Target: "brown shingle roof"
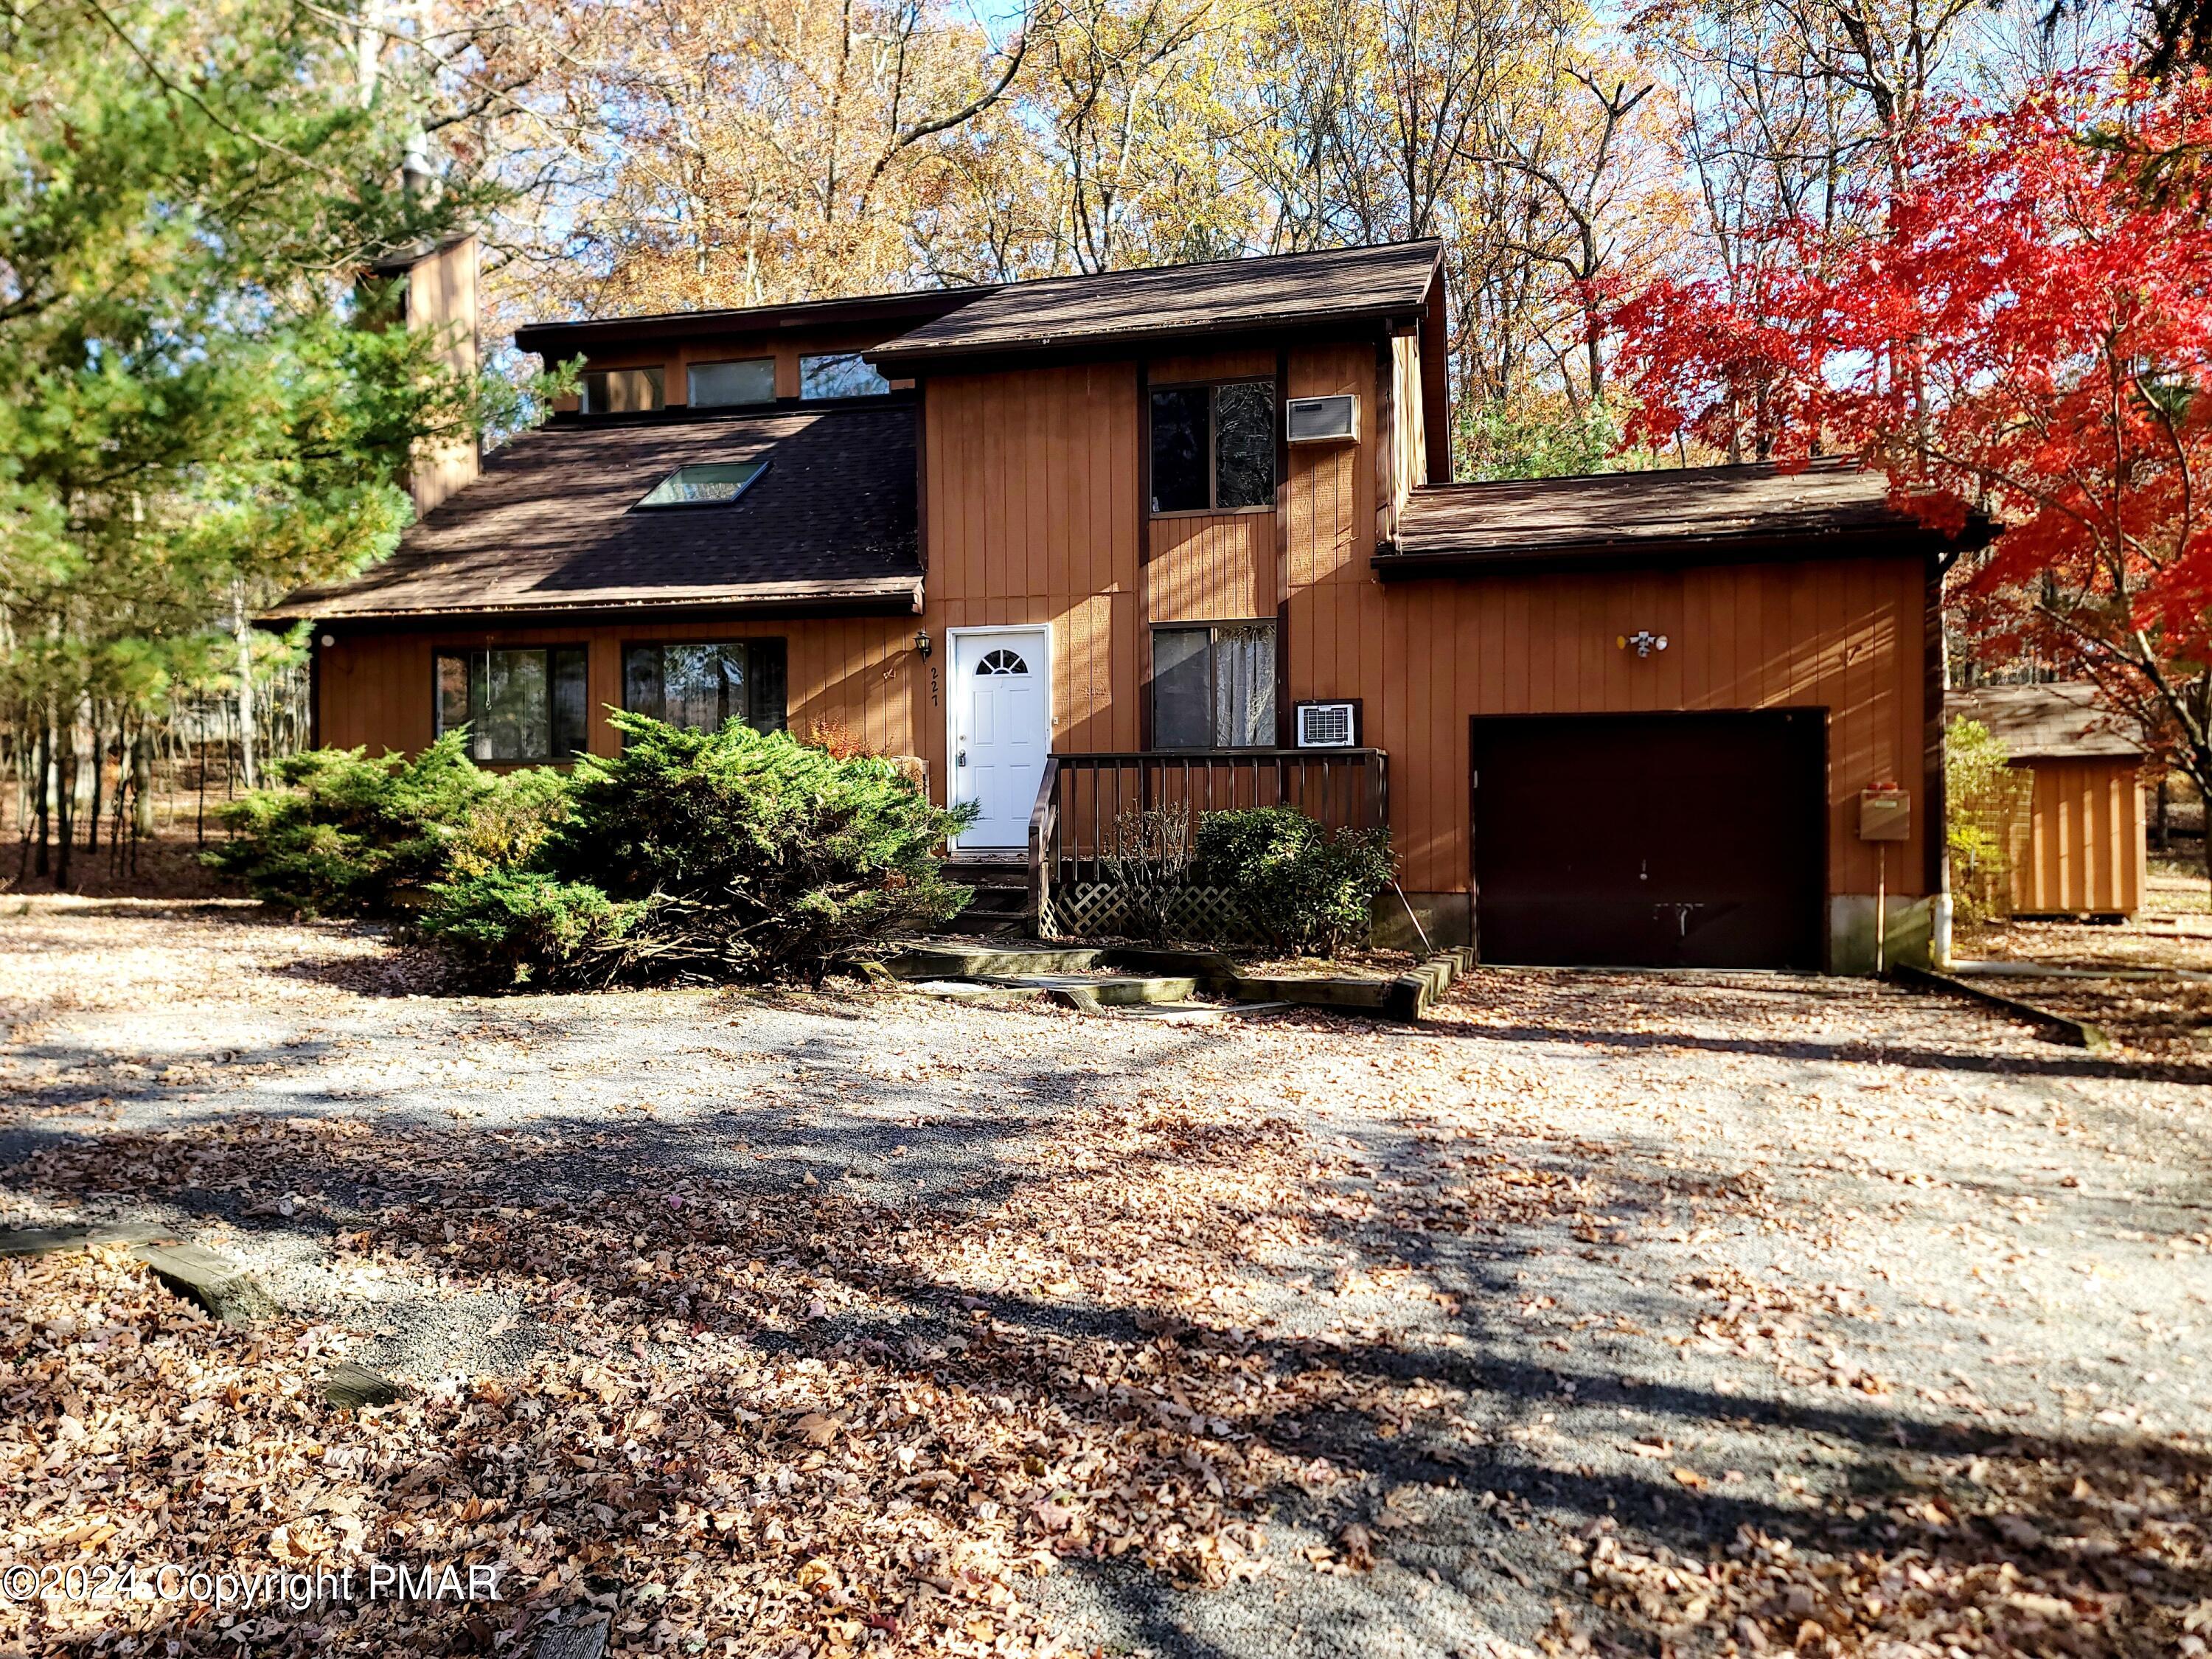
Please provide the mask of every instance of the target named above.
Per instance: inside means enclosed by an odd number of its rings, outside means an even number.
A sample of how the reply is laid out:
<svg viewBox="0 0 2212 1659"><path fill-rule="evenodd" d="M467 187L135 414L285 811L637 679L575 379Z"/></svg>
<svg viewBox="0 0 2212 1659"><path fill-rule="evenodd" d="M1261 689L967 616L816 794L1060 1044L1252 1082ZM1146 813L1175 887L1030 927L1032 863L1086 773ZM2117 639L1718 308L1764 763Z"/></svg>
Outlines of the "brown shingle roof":
<svg viewBox="0 0 2212 1659"><path fill-rule="evenodd" d="M1694 562L1701 558L1804 557L1882 550L1908 551L1952 544L1889 504L1885 477L1844 461L1821 461L1792 472L1765 464L1636 471L1574 477L1423 486L1413 489L1400 520L1395 550L1377 554L1374 567L1387 578L1498 570ZM1979 546L1994 527L1979 523L1961 540Z"/></svg>
<svg viewBox="0 0 2212 1659"><path fill-rule="evenodd" d="M919 609L914 405L902 398L885 405L607 424L555 425L523 435L487 458L483 475L410 528L392 558L350 580L294 592L266 620L375 618L587 610L629 611L762 605L811 605L904 611ZM630 510L657 481L681 465L765 458L770 466L737 501L726 506L639 512Z"/></svg>
<svg viewBox="0 0 2212 1659"><path fill-rule="evenodd" d="M927 362L963 356L1169 339L1179 336L1411 316L1419 310L1438 263L1441 245L1433 240L1397 245L1264 257L1018 283L984 293L951 313L912 329L867 355L888 371L905 372Z"/></svg>
<svg viewBox="0 0 2212 1659"><path fill-rule="evenodd" d="M2144 752L2141 744L2126 734L2119 720L2096 704L2094 686L2086 682L1984 687L1945 693L1945 720L1965 719L1978 722L2003 744L2010 759L2134 758Z"/></svg>

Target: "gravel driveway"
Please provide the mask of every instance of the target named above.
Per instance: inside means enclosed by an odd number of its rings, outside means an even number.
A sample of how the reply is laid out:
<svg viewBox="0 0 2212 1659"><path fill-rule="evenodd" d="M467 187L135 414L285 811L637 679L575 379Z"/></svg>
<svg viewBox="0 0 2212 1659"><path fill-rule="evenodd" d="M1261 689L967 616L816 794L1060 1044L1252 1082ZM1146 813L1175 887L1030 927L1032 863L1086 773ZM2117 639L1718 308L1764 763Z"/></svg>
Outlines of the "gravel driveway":
<svg viewBox="0 0 2212 1659"><path fill-rule="evenodd" d="M78 905L0 920L0 1222L154 1221L246 1260L298 1318L348 1332L355 1353L418 1386L532 1375L574 1339L535 1318L526 1285L355 1255L349 1237L403 1217L568 1207L624 1220L702 1182L775 1205L836 1200L969 1251L936 1263L928 1297L860 1285L788 1340L797 1352L943 1356L930 1332L985 1324L1007 1339L1233 1355L1248 1416L1184 1415L1194 1434L1267 1453L1278 1474L1205 1525L1257 1525L1236 1571L1187 1572L1103 1547L1059 1547L1056 1569L1018 1587L1028 1636L1082 1649L1218 1656L1687 1650L2200 1652L2212 1630L2204 1435L2212 1372L2212 1073L2069 1053L1980 1011L1873 984L1784 976L1478 971L1417 1029L1289 1014L1189 1024L1022 1006L948 1006L890 991L443 999L422 964L369 929L273 925L247 909ZM1182 1204L1107 1222L1093 1194L1102 1122L1114 1127L1131 1206L1156 1188ZM743 1627L635 1620L637 1652ZM1237 1226L1208 1231L1194 1170L1240 1193ZM195 1146L198 1164L133 1169L154 1143Z"/></svg>

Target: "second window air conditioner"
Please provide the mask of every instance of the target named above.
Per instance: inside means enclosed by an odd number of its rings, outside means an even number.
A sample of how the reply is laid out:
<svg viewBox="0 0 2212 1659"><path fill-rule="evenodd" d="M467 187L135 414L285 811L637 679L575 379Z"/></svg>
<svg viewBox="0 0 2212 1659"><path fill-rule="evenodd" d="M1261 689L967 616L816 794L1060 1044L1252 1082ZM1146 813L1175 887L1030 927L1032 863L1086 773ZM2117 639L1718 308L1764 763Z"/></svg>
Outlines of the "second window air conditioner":
<svg viewBox="0 0 2212 1659"><path fill-rule="evenodd" d="M1348 442L1358 440L1358 397L1355 394L1335 395L1289 399L1285 405L1287 441L1291 444Z"/></svg>

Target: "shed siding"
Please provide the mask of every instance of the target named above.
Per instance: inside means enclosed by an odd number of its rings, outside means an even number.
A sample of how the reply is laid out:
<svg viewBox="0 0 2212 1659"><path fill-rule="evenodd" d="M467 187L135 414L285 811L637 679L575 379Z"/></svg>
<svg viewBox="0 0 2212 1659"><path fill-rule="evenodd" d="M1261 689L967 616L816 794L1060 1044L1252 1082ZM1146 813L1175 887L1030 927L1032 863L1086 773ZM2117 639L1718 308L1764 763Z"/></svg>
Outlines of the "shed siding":
<svg viewBox="0 0 2212 1659"><path fill-rule="evenodd" d="M2027 853L2014 873L2013 908L2021 914L2131 915L2142 906L2147 872L2145 824L2137 764L2133 759L2090 759L2028 761L2033 781Z"/></svg>

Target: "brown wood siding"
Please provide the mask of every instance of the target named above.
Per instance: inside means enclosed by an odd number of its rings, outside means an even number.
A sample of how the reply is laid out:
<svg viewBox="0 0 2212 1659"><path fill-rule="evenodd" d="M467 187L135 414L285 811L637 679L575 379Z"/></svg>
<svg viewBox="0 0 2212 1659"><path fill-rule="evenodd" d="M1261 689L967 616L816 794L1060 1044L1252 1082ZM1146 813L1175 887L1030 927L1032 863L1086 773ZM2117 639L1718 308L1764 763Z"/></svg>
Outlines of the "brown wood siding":
<svg viewBox="0 0 2212 1659"><path fill-rule="evenodd" d="M939 642L933 668L944 668L945 628L1049 623L1053 635L1053 746L1060 752L1133 749L1139 740L1139 398L1136 364L1130 362L1045 367L1006 373L932 377L927 388L925 439L930 560L925 623ZM921 737L933 775L942 775L945 713L941 684L933 677Z"/></svg>
<svg viewBox="0 0 2212 1659"><path fill-rule="evenodd" d="M1922 572L1917 558L1900 558L1413 583L1358 592L1341 586L1306 606L1302 632L1364 641L1378 611L1389 645L1379 682L1365 681L1368 738L1391 753L1392 817L1409 890L1463 890L1468 880L1466 720L1469 714L1749 709L1817 706L1829 708L1829 891L1871 894L1878 881L1877 848L1856 838L1856 793L1877 781L1917 782L1921 726L1920 643ZM1358 695L1362 647L1314 641L1292 684L1293 697ZM1916 799L1912 842L1889 857L1889 890L1908 895L1921 891L1927 817ZM1614 641L1644 629L1668 636L1669 649L1640 659ZM1605 780L1578 775L1572 756L1561 757L1561 788L1601 793Z"/></svg>
<svg viewBox="0 0 2212 1659"><path fill-rule="evenodd" d="M2033 778L2028 849L2013 877L2013 908L2021 914L2132 915L2142 904L2147 861L2145 823L2136 762L2124 759L2077 759L2025 762Z"/></svg>
<svg viewBox="0 0 2212 1659"><path fill-rule="evenodd" d="M617 735L599 712L622 701L621 648L625 643L653 641L712 642L763 637L787 640L787 710L790 730L805 737L817 720L840 725L872 750L917 755L915 711L923 677L913 647L914 624L909 619L872 618L710 619L672 623L361 634L338 636L334 645L319 649L318 687L321 740L330 746L413 752L430 744L434 735L433 658L442 649L580 643L587 646L587 695L594 714L589 738L592 753L617 752Z"/></svg>
<svg viewBox="0 0 2212 1659"><path fill-rule="evenodd" d="M1470 714L1827 707L1829 720L1828 883L1831 893L1873 893L1879 878L1877 849L1855 836L1857 791L1880 781L1918 786L1921 755L1923 565L1916 556L1394 584L1385 591L1369 567L1376 470L1344 448L1293 447L1285 501L1289 663L1286 700L1361 696L1367 739L1390 754L1391 813L1405 887L1418 891L1465 891L1470 878L1467 735ZM1372 407L1377 368L1370 346L1294 350L1290 356L1291 396L1356 392ZM1889 857L1889 890L1907 896L1921 890L1929 816L1916 799L1912 842ZM1668 635L1669 649L1640 659L1614 641L1644 629ZM1570 756L1561 757L1561 788L1601 792L1605 781L1578 776Z"/></svg>
<svg viewBox="0 0 2212 1659"><path fill-rule="evenodd" d="M1275 611L1275 523L1273 513L1250 513L1155 518L1152 524L1152 558L1145 568L1146 620L1154 623L1271 619Z"/></svg>

